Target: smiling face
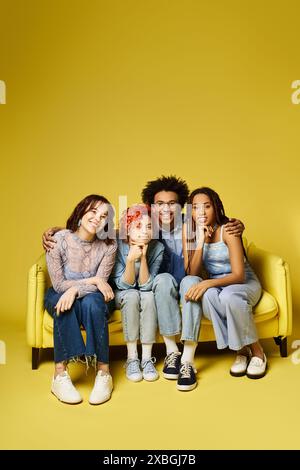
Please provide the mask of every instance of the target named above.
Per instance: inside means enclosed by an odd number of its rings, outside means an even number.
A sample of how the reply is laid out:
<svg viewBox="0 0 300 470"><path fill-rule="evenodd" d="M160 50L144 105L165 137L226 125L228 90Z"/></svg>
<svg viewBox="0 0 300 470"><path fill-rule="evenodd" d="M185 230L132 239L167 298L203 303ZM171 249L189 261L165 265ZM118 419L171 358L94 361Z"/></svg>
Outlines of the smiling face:
<svg viewBox="0 0 300 470"><path fill-rule="evenodd" d="M178 197L177 193L170 191L161 191L156 193L154 197L154 203L155 211L158 216L159 221L160 225L169 225L171 226L174 222L176 212L181 211L181 208L178 202Z"/></svg>
<svg viewBox="0 0 300 470"><path fill-rule="evenodd" d="M205 194L196 194L193 199L192 204L192 215L194 222L195 220L196 225L212 226L216 223L216 218L215 214L214 207L209 197Z"/></svg>
<svg viewBox="0 0 300 470"><path fill-rule="evenodd" d="M129 242L142 245L149 244L152 238L152 229L151 218L146 214L141 216L138 220L133 221L130 225L128 230Z"/></svg>
<svg viewBox="0 0 300 470"><path fill-rule="evenodd" d="M98 201L89 208L87 212L82 216L80 228L84 230L91 235L95 235L98 232L104 227L107 222L108 216L108 204Z"/></svg>

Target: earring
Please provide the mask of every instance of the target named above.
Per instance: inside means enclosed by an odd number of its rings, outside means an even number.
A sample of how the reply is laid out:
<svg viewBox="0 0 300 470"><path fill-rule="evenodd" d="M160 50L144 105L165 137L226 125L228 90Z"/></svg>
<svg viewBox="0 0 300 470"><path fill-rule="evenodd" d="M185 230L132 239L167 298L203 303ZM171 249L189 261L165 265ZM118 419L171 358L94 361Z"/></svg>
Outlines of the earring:
<svg viewBox="0 0 300 470"><path fill-rule="evenodd" d="M81 223L81 218L78 222L78 227L80 227Z"/></svg>

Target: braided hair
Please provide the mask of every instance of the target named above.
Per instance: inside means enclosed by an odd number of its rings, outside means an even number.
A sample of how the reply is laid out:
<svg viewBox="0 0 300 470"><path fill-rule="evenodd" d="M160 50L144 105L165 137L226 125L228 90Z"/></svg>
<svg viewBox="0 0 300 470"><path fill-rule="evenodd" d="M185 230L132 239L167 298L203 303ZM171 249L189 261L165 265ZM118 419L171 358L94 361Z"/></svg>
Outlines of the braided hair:
<svg viewBox="0 0 300 470"><path fill-rule="evenodd" d="M216 223L220 226L227 223L230 219L226 216L223 204L218 194L212 189L208 187L202 187L198 188L191 192L188 199L187 214L186 222L187 230L187 235L186 239L187 243L188 261L187 273L189 269L196 240L196 224L192 216L192 206L194 197L199 194L204 194L208 196L213 206L216 220Z"/></svg>

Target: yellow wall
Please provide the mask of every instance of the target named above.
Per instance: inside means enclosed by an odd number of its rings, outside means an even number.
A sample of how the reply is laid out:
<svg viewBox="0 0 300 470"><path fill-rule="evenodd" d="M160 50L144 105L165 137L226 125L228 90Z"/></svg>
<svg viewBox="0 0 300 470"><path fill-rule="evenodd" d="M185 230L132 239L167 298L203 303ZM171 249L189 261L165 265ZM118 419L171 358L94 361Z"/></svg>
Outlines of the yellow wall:
<svg viewBox="0 0 300 470"><path fill-rule="evenodd" d="M6 104L0 106L1 212L1 316L23 320L25 315L27 270L41 252L41 232L49 226L63 224L75 204L84 196L92 192L104 193L115 204L119 194L128 194L129 204L136 201L145 182L162 174L174 173L187 179L191 189L204 184L219 191L229 215L241 218L247 227L246 236L260 246L282 255L291 265L295 314L300 310L300 292L296 289L300 278L299 143L300 106L292 103L292 82L300 78L299 45L299 1L244 1L88 0L0 0L0 79L6 83Z"/></svg>

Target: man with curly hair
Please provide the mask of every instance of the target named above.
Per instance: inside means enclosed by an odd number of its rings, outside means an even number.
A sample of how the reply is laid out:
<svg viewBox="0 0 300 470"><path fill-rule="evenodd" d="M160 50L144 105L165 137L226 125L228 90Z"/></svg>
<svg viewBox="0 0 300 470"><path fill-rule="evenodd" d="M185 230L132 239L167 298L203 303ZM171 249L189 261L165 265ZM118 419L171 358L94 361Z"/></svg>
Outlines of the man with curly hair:
<svg viewBox="0 0 300 470"><path fill-rule="evenodd" d="M178 380L181 363L188 359L183 356L191 354L195 351L189 351L189 345L185 344L183 355L179 352L175 337L181 333L181 316L179 306L179 285L185 275L182 245L182 211L188 199L189 191L187 183L182 179L172 175L170 176L162 176L147 183L141 193L143 202L151 206L158 225L158 237L165 247L163 260L159 270L159 274L155 277L152 289L154 293L157 308L159 331L163 338L166 348L166 356L164 361L163 376L167 379ZM239 236L243 233L244 227L243 223L236 219L231 219L225 227L226 231Z"/></svg>

